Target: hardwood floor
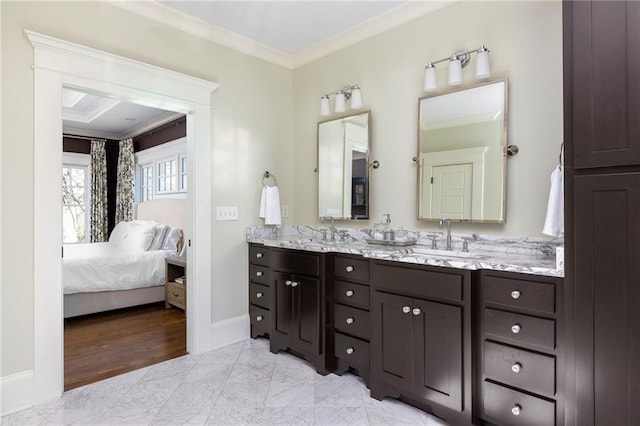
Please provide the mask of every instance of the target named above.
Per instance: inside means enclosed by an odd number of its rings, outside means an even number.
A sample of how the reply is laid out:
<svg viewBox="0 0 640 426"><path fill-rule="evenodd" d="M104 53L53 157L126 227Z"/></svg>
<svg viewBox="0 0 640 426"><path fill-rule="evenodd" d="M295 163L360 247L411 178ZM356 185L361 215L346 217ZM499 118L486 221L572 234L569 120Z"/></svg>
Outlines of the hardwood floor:
<svg viewBox="0 0 640 426"><path fill-rule="evenodd" d="M74 318L65 319L64 332L64 390L68 390L186 354L186 317L184 311L175 308L167 309L160 303Z"/></svg>

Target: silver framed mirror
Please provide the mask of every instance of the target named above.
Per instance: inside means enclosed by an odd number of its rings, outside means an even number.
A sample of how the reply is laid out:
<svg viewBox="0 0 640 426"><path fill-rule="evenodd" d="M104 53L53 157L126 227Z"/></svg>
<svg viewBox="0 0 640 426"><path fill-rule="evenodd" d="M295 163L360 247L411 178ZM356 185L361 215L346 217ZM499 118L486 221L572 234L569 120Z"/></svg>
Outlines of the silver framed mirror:
<svg viewBox="0 0 640 426"><path fill-rule="evenodd" d="M442 93L421 97L419 101L418 156L417 215L420 220L436 220L447 218L456 221L483 223L504 223L506 199L506 154L508 111L508 83L506 78L461 88Z"/></svg>
<svg viewBox="0 0 640 426"><path fill-rule="evenodd" d="M332 217L336 219L369 219L370 169L369 164L371 137L371 110L361 113L329 120L318 123L318 217Z"/></svg>

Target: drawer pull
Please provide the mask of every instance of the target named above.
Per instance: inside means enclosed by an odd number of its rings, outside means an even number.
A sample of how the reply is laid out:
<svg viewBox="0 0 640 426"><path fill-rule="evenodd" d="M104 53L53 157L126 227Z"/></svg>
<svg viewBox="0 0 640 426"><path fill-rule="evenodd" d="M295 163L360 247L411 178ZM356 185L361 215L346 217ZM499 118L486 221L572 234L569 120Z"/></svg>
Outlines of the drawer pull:
<svg viewBox="0 0 640 426"><path fill-rule="evenodd" d="M292 283L292 281L290 280L286 280L285 283L286 286L290 286Z"/></svg>
<svg viewBox="0 0 640 426"><path fill-rule="evenodd" d="M350 347L351 348L347 348L346 351L347 354L350 355L354 353L354 349Z"/></svg>
<svg viewBox="0 0 640 426"><path fill-rule="evenodd" d="M263 320L263 316L262 315L258 315L256 318L257 321L259 322Z"/></svg>
<svg viewBox="0 0 640 426"><path fill-rule="evenodd" d="M511 409L511 411L514 416L518 416L521 414L522 410L522 406L518 404L515 404Z"/></svg>
<svg viewBox="0 0 640 426"><path fill-rule="evenodd" d="M178 293L172 292L172 294L171 292L172 296L177 298L179 295Z"/></svg>
<svg viewBox="0 0 640 426"><path fill-rule="evenodd" d="M413 311L413 315L416 316L420 315L422 312L420 308L414 308Z"/></svg>
<svg viewBox="0 0 640 426"><path fill-rule="evenodd" d="M291 285L292 289L293 287L297 287L299 284L299 282L293 281L292 280Z"/></svg>
<svg viewBox="0 0 640 426"><path fill-rule="evenodd" d="M354 271L354 267L350 265L345 268L346 272L348 272L349 273Z"/></svg>
<svg viewBox="0 0 640 426"><path fill-rule="evenodd" d="M410 306L405 306L403 308L402 307L403 313L407 314L411 312L411 310Z"/></svg>
<svg viewBox="0 0 640 426"><path fill-rule="evenodd" d="M346 296L348 297L352 297L354 295L354 291L352 290L347 290L345 293Z"/></svg>
<svg viewBox="0 0 640 426"><path fill-rule="evenodd" d="M350 317L351 318L347 318L345 322L349 325L354 323L354 319Z"/></svg>
<svg viewBox="0 0 640 426"><path fill-rule="evenodd" d="M257 253L256 254L256 258L261 258L263 257L263 253L259 252Z"/></svg>
<svg viewBox="0 0 640 426"><path fill-rule="evenodd" d="M521 292L519 290L515 290L511 292L511 297L515 300L519 299L521 295Z"/></svg>
<svg viewBox="0 0 640 426"><path fill-rule="evenodd" d="M521 326L519 324L515 324L511 326L511 330L513 334L519 334L521 330Z"/></svg>
<svg viewBox="0 0 640 426"><path fill-rule="evenodd" d="M263 297L263 293L262 292L258 292L257 294L256 292L256 296L257 298L261 298Z"/></svg>
<svg viewBox="0 0 640 426"><path fill-rule="evenodd" d="M259 277L263 276L263 272L262 271L258 271L257 273L256 271L256 276Z"/></svg>
<svg viewBox="0 0 640 426"><path fill-rule="evenodd" d="M511 370L515 373L519 373L522 368L522 364L518 362L516 362L511 366Z"/></svg>

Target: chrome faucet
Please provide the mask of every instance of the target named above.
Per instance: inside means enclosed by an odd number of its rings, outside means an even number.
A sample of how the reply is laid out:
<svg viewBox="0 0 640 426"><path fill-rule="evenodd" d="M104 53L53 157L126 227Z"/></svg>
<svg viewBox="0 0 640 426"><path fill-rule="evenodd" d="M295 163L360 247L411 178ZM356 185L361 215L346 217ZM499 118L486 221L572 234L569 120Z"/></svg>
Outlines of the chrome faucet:
<svg viewBox="0 0 640 426"><path fill-rule="evenodd" d="M321 218L322 222L324 222L326 220L330 220L331 222L329 229L330 231L330 241L335 242L335 233L337 230L334 225L334 217L332 216L325 216Z"/></svg>
<svg viewBox="0 0 640 426"><path fill-rule="evenodd" d="M450 219L446 218L442 218L439 223L439 227L442 228L446 224L447 228L446 245L446 250L452 250L451 228L451 223Z"/></svg>

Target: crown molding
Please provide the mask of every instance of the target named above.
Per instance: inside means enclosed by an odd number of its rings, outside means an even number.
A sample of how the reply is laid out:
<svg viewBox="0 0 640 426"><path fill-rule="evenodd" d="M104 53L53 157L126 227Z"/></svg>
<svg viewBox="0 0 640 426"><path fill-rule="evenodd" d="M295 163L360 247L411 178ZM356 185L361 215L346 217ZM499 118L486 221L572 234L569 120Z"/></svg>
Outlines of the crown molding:
<svg viewBox="0 0 640 426"><path fill-rule="evenodd" d="M289 69L293 69L328 55L349 46L408 22L460 0L441 0L429 1L411 0L339 34L292 54L268 46L251 39L202 20L152 0L102 0L112 5L173 28L216 43L243 53Z"/></svg>

